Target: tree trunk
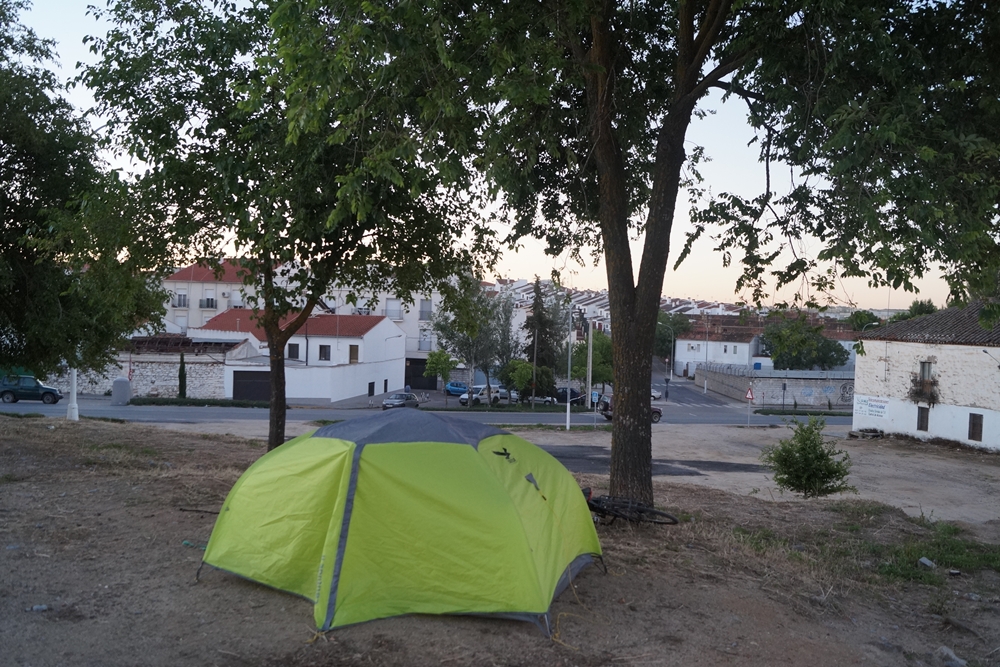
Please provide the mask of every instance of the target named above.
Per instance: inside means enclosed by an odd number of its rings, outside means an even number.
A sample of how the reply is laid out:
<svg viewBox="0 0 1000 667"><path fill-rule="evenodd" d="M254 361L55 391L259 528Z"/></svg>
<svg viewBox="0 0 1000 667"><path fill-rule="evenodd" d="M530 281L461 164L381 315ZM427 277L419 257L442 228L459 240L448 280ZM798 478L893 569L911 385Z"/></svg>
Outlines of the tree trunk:
<svg viewBox="0 0 1000 667"><path fill-rule="evenodd" d="M673 104L663 117L658 134L642 256L636 280L629 243L629 201L625 160L616 135L615 62L620 47L610 26L612 14L617 10L615 0L606 0L600 7L603 14L590 17L590 46L583 71L586 79L589 129L598 176L600 225L608 278L609 303L612 316L612 352L615 378L610 493L652 505L650 382L657 318L669 251L670 235L685 156L684 140L696 102L710 83L737 69L739 58L718 64L710 74L699 81L700 72L730 10L731 0L710 3L701 21L696 21L693 2L681 2L678 7L679 31L677 70L672 74L675 87Z"/></svg>
<svg viewBox="0 0 1000 667"><path fill-rule="evenodd" d="M270 349L270 408L269 415L268 452L284 443L285 436L287 405L285 371L284 360L284 344L276 349Z"/></svg>
<svg viewBox="0 0 1000 667"><path fill-rule="evenodd" d="M309 297L305 306L284 328L280 327L282 316L273 308L269 293L265 286L265 304L264 311L260 316L260 321L265 331L269 350L270 387L268 452L285 443L285 435L287 406L284 347L287 342L302 326L318 302L318 297Z"/></svg>

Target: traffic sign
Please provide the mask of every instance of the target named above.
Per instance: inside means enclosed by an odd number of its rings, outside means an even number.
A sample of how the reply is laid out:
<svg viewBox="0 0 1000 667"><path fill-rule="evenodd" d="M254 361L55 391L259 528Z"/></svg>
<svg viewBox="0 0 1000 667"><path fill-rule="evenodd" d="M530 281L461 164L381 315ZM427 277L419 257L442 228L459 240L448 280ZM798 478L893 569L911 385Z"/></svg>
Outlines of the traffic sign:
<svg viewBox="0 0 1000 667"><path fill-rule="evenodd" d="M754 394L753 396L752 386L747 390L745 398L750 401L754 400Z"/></svg>

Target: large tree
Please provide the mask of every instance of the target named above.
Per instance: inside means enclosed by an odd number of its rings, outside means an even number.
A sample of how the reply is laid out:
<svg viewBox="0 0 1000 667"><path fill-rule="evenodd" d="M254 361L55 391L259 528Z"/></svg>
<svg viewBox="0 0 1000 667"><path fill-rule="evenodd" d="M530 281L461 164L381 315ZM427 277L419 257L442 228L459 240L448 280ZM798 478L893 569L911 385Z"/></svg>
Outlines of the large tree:
<svg viewBox="0 0 1000 667"><path fill-rule="evenodd" d="M772 314L762 336L762 342L764 354L770 354L775 370L828 370L846 364L850 356L849 351L839 343L823 336L823 325L810 324L805 313L789 311Z"/></svg>
<svg viewBox="0 0 1000 667"><path fill-rule="evenodd" d="M465 281L464 289L452 300L452 309L438 311L432 317L432 326L440 346L463 362L470 371L468 407L472 407L472 387L475 382L475 369L482 370L486 378L487 394L491 393L490 375L498 363L499 340L504 334L501 323L505 320L500 313L502 305L491 291L486 290L480 282Z"/></svg>
<svg viewBox="0 0 1000 667"><path fill-rule="evenodd" d="M612 440L611 494L652 501L648 389L658 307L666 271L677 198L682 185L699 183L692 167L701 151L686 144L689 124L703 113L707 91L717 86L748 104L750 122L758 130L766 185L757 198L695 190L696 228L689 242L717 223L717 245L728 265L735 251L747 269L738 286L762 298L770 266L791 251L791 261L776 271L779 285L814 272L815 287L830 288L838 275L867 276L875 285L911 286L911 278L940 263L955 287L995 274L1000 257L997 246L998 138L998 6L985 0L679 0L675 3L603 0L516 0L468 5L448 2L392 3L364 0L287 0L273 17L291 84L293 128L319 128L340 105L339 87L345 73L363 73L371 97L420 100L420 112L409 119L412 136L421 136L415 162L431 161L438 141L452 137L469 158L451 167L476 166L512 223L511 240L527 234L546 239L554 250L590 246L604 253L611 309L617 401ZM783 161L794 176L792 191L780 197L772 186L771 167ZM797 241L817 237L824 248L816 257L802 256ZM630 242L637 231L645 236L636 266ZM365 122L365 116L343 113L337 123Z"/></svg>
<svg viewBox="0 0 1000 667"><path fill-rule="evenodd" d="M63 87L46 65L53 56L54 45L18 23L18 15L28 4L19 0L0 0L0 287L0 368L23 367L39 374L57 371L64 363L79 369L104 370L134 331L162 317L162 298L156 275L147 269L170 243L158 231L143 226L143 210L131 204L126 187L99 159L96 139L86 121L63 97Z"/></svg>
<svg viewBox="0 0 1000 667"><path fill-rule="evenodd" d="M460 242L474 216L467 196L450 190L462 181L441 178L439 164L414 164L397 141L408 115L385 108L369 112L367 125L339 124L332 114L319 132L300 141L288 140L285 86L268 20L274 8L265 0L236 4L220 0L118 0L94 12L113 26L105 37L92 40L92 47L102 58L81 77L93 91L116 148L142 162L143 172L137 182L147 206L162 212L163 223L189 236L188 255L215 258L234 246L254 311L267 336L271 384L269 450L285 442L285 346L334 283L360 290L393 292L404 295L433 286L448 293L454 267L474 265L473 249L484 237ZM436 158L445 161L450 151L441 145Z"/></svg>

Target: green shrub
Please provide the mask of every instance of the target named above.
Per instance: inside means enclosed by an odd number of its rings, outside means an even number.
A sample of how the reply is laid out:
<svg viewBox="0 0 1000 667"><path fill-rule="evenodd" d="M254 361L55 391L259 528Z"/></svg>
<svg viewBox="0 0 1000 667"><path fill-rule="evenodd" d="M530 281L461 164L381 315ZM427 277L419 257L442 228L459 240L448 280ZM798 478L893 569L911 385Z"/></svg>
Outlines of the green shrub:
<svg viewBox="0 0 1000 667"><path fill-rule="evenodd" d="M808 423L797 422L791 438L779 441L778 445L765 448L760 457L763 464L773 472L773 480L779 489L802 493L806 498L823 496L846 491L857 493L857 489L847 483L851 463L849 455L841 450L836 450L832 444L824 444L822 432L826 422L820 418L810 417Z"/></svg>

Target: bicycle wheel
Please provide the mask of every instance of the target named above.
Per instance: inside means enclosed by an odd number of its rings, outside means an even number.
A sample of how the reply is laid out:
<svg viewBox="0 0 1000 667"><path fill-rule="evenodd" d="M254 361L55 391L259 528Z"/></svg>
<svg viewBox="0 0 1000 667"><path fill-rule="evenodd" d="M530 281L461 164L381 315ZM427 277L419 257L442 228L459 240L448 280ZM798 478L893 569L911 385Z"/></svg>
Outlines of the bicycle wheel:
<svg viewBox="0 0 1000 667"><path fill-rule="evenodd" d="M634 522L643 522L666 525L675 525L679 523L678 519L669 513L626 499L607 498L606 511L612 516Z"/></svg>

